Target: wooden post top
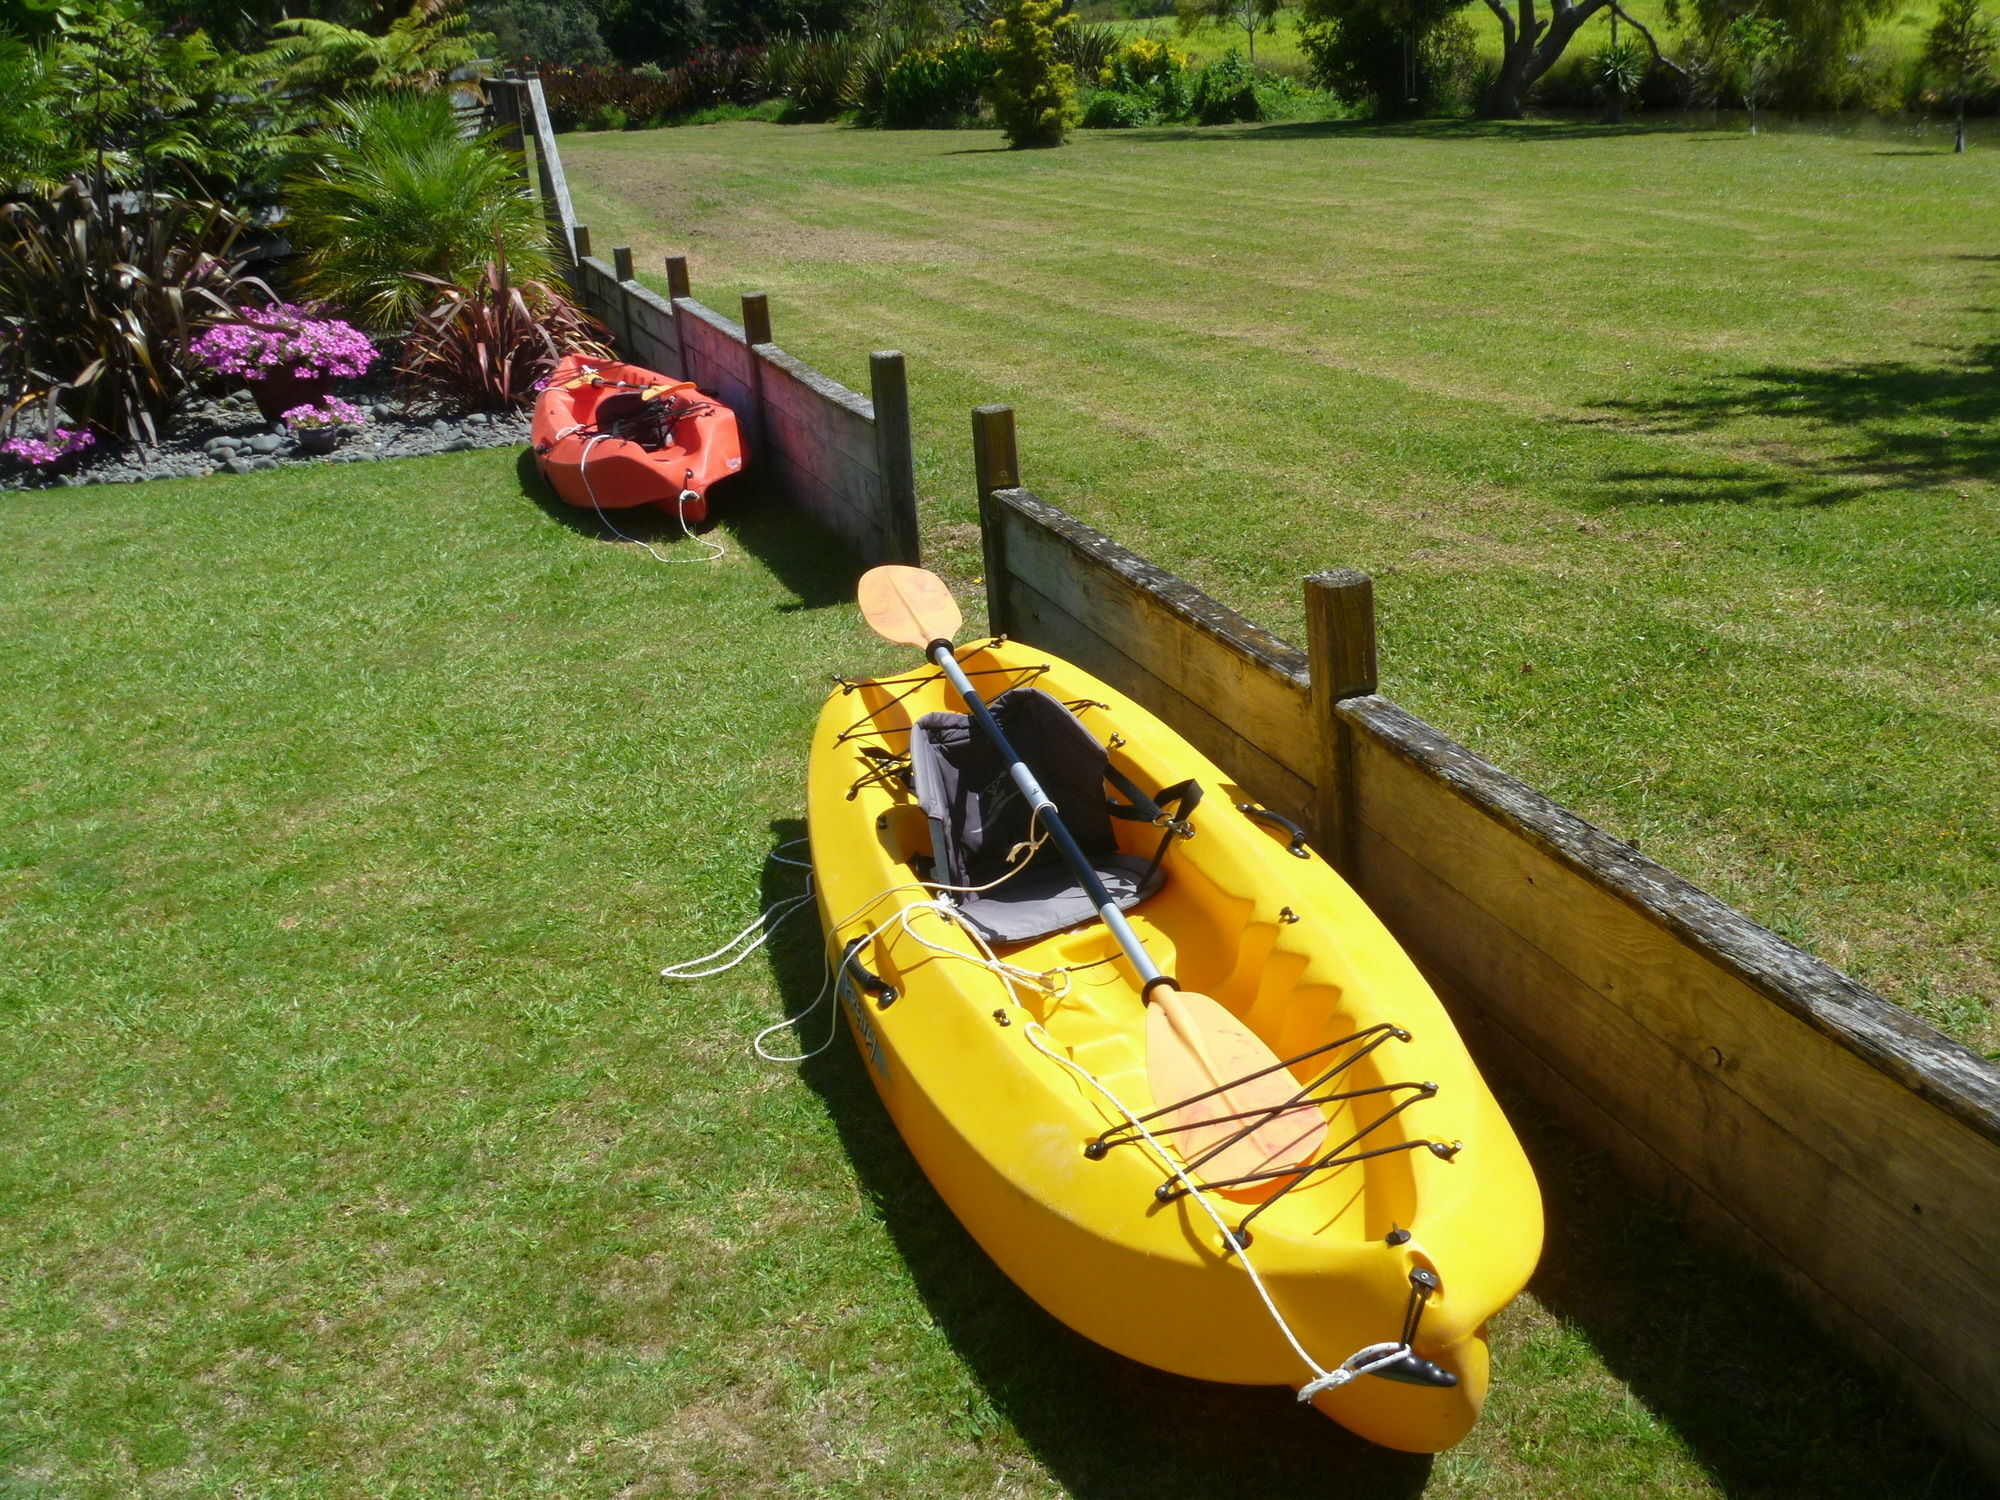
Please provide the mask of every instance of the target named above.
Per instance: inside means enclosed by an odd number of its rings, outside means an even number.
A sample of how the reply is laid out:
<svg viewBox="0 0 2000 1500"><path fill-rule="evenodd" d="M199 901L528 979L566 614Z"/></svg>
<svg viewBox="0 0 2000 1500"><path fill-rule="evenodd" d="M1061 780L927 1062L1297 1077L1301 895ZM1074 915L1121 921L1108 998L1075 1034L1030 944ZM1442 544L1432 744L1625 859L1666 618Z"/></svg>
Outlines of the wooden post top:
<svg viewBox="0 0 2000 1500"><path fill-rule="evenodd" d="M975 464L979 493L983 497L1001 489L1019 488L1021 482L1014 414L1012 407L1001 405L984 405L973 409L972 416Z"/></svg>
<svg viewBox="0 0 2000 1500"><path fill-rule="evenodd" d="M669 289L669 297L674 298L691 298L691 284L687 259L684 255L668 255L665 260Z"/></svg>
<svg viewBox="0 0 2000 1500"><path fill-rule="evenodd" d="M1327 706L1342 699L1376 693L1378 685L1377 649L1372 580L1368 574L1352 569L1340 569L1313 574L1305 580L1309 667L1314 697Z"/></svg>
<svg viewBox="0 0 2000 1500"><path fill-rule="evenodd" d="M752 345L773 343L771 321L767 293L761 292L745 293L741 299L742 319L746 342Z"/></svg>

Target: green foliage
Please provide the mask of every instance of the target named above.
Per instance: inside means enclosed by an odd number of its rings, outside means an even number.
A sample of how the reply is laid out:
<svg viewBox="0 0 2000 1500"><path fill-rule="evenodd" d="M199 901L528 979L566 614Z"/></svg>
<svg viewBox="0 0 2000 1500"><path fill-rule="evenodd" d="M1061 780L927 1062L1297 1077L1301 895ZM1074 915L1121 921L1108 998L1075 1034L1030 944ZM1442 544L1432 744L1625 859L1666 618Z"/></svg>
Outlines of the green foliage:
<svg viewBox="0 0 2000 1500"><path fill-rule="evenodd" d="M39 402L47 426L62 412L103 432L141 442L156 442L160 423L184 401L191 379L179 358L198 320L227 311L242 286L233 254L243 223L218 204L116 191L100 195L76 178L48 197L0 205L0 389L9 393L9 408Z"/></svg>
<svg viewBox="0 0 2000 1500"><path fill-rule="evenodd" d="M1968 90L1990 80L1994 74L1996 56L2000 56L2000 23L1985 9L1984 0L1941 0L1937 16L1927 36L1922 64L1929 74L1962 99Z"/></svg>
<svg viewBox="0 0 2000 1500"><path fill-rule="evenodd" d="M472 0L470 22L493 36L496 54L514 61L537 61L572 66L582 64L604 65L613 60L600 27L596 8L579 0Z"/></svg>
<svg viewBox="0 0 2000 1500"><path fill-rule="evenodd" d="M962 125L977 116L981 89L991 65L983 37L963 32L940 46L915 47L901 52L880 74L879 88L865 82L853 92L861 123L894 129L945 128ZM855 76L866 81L875 75L866 58Z"/></svg>
<svg viewBox="0 0 2000 1500"><path fill-rule="evenodd" d="M1119 28L1105 24L1077 22L1057 34L1058 55L1071 66L1078 81L1094 80L1120 49L1123 39Z"/></svg>
<svg viewBox="0 0 2000 1500"><path fill-rule="evenodd" d="M1669 21L1682 26L1697 60L1709 63L1711 93L1742 95L1746 81L1739 22L1781 26L1785 44L1756 79L1757 96L1798 111L1882 103L1883 86L1869 74L1868 43L1873 26L1896 11L1898 0L1763 0L1747 12L1739 0L1664 0L1663 10Z"/></svg>
<svg viewBox="0 0 2000 1500"><path fill-rule="evenodd" d="M804 122L831 120L850 107L852 83L863 52L860 42L843 34L819 40L809 35L781 35L770 40L755 74L759 93L786 101L786 119Z"/></svg>
<svg viewBox="0 0 2000 1500"><path fill-rule="evenodd" d="M307 17L282 20L273 27L276 36L259 61L268 69L280 94L337 99L365 92L398 89L439 90L453 72L477 62L494 39L470 31L464 0L414 0L379 36L329 20Z"/></svg>
<svg viewBox="0 0 2000 1500"><path fill-rule="evenodd" d="M1091 129L1111 129L1132 128L1152 123L1157 117L1157 101L1150 95L1106 88L1098 90L1090 96L1082 111L1081 126Z"/></svg>
<svg viewBox="0 0 2000 1500"><path fill-rule="evenodd" d="M1313 80L1353 106L1379 115L1397 116L1453 109L1466 103L1476 87L1479 65L1475 31L1460 13L1465 0L1305 0L1299 42Z"/></svg>
<svg viewBox="0 0 2000 1500"><path fill-rule="evenodd" d="M994 112L1012 148L1059 147L1080 119L1073 68L1057 56L1058 37L1075 23L1074 18L1060 13L1061 0L1008 0L991 24L990 50L993 62L986 87Z"/></svg>
<svg viewBox="0 0 2000 1500"><path fill-rule="evenodd" d="M1758 133L1757 108L1765 97L1772 78L1782 66L1792 47L1792 38L1783 20L1754 15L1736 17L1731 23L1727 35L1728 54L1736 62L1742 99L1749 114L1751 134Z"/></svg>
<svg viewBox="0 0 2000 1500"><path fill-rule="evenodd" d="M1191 112L1198 124L1207 125L1254 121L1262 117L1261 103L1256 89L1254 72L1242 54L1232 48L1200 70L1195 79Z"/></svg>
<svg viewBox="0 0 2000 1500"><path fill-rule="evenodd" d="M1624 100L1639 95L1651 66L1651 53L1640 42L1623 37L1615 44L1607 44L1591 58L1590 70L1596 82L1608 94Z"/></svg>
<svg viewBox="0 0 2000 1500"><path fill-rule="evenodd" d="M269 185L287 141L285 103L259 99L256 73L240 58L223 55L201 30L169 35L136 0L94 0L57 10L52 32L37 45L0 33L0 167L14 191L47 194L68 176L84 174L99 182L150 190L170 184L191 196L214 197Z"/></svg>
<svg viewBox="0 0 2000 1500"><path fill-rule="evenodd" d="M476 284L497 242L519 274L542 277L551 269L545 228L537 205L518 191L518 158L490 140L464 139L442 94L380 96L338 104L315 167L289 180L286 193L294 234L303 251L302 289L381 331L401 329L423 308L427 296L408 273L421 272L462 288Z"/></svg>

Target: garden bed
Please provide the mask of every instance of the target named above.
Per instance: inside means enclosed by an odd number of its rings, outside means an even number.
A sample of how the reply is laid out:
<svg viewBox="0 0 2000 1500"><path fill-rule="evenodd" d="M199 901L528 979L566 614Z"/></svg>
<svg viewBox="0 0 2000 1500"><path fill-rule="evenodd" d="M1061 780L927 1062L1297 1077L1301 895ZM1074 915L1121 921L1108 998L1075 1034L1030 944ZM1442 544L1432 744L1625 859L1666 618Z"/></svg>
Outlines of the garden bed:
<svg viewBox="0 0 2000 1500"><path fill-rule="evenodd" d="M73 467L60 472L0 461L0 491L246 473L297 465L341 464L524 444L529 440L529 413L469 411L379 380L359 383L343 397L367 413L368 420L350 432L330 454L307 453L283 421L264 421L248 391L198 398L168 420L157 447L100 442L85 450Z"/></svg>

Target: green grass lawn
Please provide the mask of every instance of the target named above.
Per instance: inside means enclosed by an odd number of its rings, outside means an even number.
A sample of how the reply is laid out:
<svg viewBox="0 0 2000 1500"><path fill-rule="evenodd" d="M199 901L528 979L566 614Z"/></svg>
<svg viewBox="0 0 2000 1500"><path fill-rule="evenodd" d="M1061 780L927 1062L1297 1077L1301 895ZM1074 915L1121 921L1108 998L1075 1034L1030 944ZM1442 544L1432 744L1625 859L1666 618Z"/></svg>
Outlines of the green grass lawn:
<svg viewBox="0 0 2000 1500"><path fill-rule="evenodd" d="M977 571L966 409L989 400L1018 407L1027 484L1286 635L1302 641L1301 574L1351 564L1377 576L1384 690L1501 764L1977 1048L2000 1051L1992 1003L2000 990L2000 546L2000 151L1955 158L1908 142L1585 126L1415 123L1087 132L1059 152L1006 153L993 135L745 125L565 139L570 178L598 246L634 245L649 276L667 250L690 254L698 293L726 310L744 289L770 292L779 342L864 389L866 348L902 347L909 355L926 525L936 555Z"/></svg>
<svg viewBox="0 0 2000 1500"><path fill-rule="evenodd" d="M756 1062L750 1035L813 996L815 935L801 931L719 980L666 987L654 970L720 944L797 872L764 873L765 855L800 832L805 748L828 672L898 665L848 608L854 570L795 516L750 500L732 510L718 566L661 565L528 492L511 452L9 497L0 506L5 693L0 703L0 1078L0 1497L939 1495L1351 1496L1963 1496L1977 1490L1900 1408L1740 1267L1697 1250L1514 1100L1549 1201L1550 1248L1529 1296L1497 1321L1498 1382L1485 1424L1436 1464L1366 1448L1280 1392L1210 1388L1133 1367L1063 1332L995 1273L921 1180L844 1039L802 1070Z"/></svg>

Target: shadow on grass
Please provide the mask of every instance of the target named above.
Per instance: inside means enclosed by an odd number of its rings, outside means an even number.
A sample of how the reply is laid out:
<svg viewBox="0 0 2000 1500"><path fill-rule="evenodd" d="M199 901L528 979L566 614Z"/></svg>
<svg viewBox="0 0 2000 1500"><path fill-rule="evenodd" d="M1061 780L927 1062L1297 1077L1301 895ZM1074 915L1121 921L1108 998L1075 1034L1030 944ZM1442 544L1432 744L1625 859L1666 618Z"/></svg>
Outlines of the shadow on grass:
<svg viewBox="0 0 2000 1500"><path fill-rule="evenodd" d="M696 539L705 539L717 529L767 564L797 599L781 608L788 611L817 609L852 601L860 568L843 548L796 509L769 493L748 475L720 483L711 492L711 521L693 532ZM692 547L676 515L648 507L614 511L605 519L592 509L572 506L557 497L542 476L531 451L523 450L516 467L521 490L552 520L583 537L618 544L643 543L672 558L675 547Z"/></svg>
<svg viewBox="0 0 2000 1500"><path fill-rule="evenodd" d="M1695 128L1676 124L1638 124L1602 125L1577 121L1496 121L1469 119L1415 119L1404 121L1362 120L1334 121L1282 121L1238 128L1185 126L1140 128L1125 133L1136 139L1158 142L1282 142L1304 140L1433 140L1441 142L1498 141L1530 144L1685 131Z"/></svg>
<svg viewBox="0 0 2000 1500"><path fill-rule="evenodd" d="M1825 504L1865 497L1887 483L1905 488L1941 486L2000 474L2000 342L1994 340L1944 364L1885 361L1831 368L1766 368L1735 375L1699 392L1605 403L1612 420L1655 435L1682 436L1714 432L1745 422L1798 424L1800 442L1785 444L1768 464L1718 473L1687 469L1627 470L1605 476L1631 492L1630 499L1674 503L1705 501L1785 501Z"/></svg>
<svg viewBox="0 0 2000 1500"><path fill-rule="evenodd" d="M1814 1330L1771 1280L1728 1255L1694 1245L1682 1228L1623 1184L1602 1156L1578 1147L1528 1098L1508 1092L1505 1102L1542 1181L1549 1222L1548 1245L1531 1290L1546 1309L1582 1335L1613 1374L1684 1443L1726 1494L1741 1496L1924 1497L1947 1500L1986 1494L1975 1477L1928 1440L1921 1424L1877 1379ZM1341 1496L1345 1500L1419 1496L1428 1485L1434 1460L1373 1446L1298 1404L1289 1390L1221 1386L1171 1376L1122 1358L1068 1330L1017 1289L970 1238L923 1176L886 1113L842 1021L828 1049L800 1066L800 1078L822 1098L858 1178L880 1215L930 1314L998 1411L1070 1494L1195 1500ZM784 929L769 949L789 1015L801 1015L820 991L823 974L817 923ZM798 893L798 872L766 862L765 903ZM806 1049L826 1036L830 998L799 1033ZM801 819L773 822L773 847L805 836ZM1597 1387L1578 1382L1579 1402L1603 1402ZM1584 1416L1570 1440L1589 1450ZM1509 1355L1503 1350L1496 1378L1507 1381Z"/></svg>

